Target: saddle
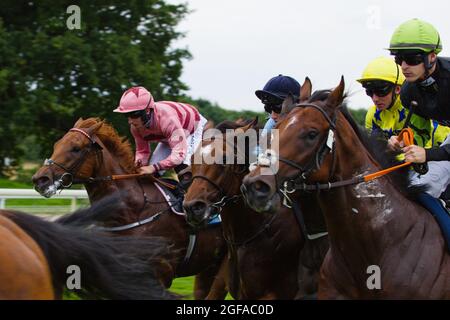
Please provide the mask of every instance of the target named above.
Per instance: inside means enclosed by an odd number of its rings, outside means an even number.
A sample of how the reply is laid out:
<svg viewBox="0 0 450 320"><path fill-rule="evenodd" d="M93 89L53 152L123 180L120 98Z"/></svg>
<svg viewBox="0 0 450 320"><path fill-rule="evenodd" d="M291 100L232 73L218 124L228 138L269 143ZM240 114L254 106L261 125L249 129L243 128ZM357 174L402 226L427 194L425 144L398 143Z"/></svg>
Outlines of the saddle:
<svg viewBox="0 0 450 320"><path fill-rule="evenodd" d="M172 179L166 178L158 178L161 180L175 187L171 189L163 185L156 183L155 184L157 188L163 196L174 214L185 216L182 204L184 199L184 191L178 182L178 181Z"/></svg>
<svg viewBox="0 0 450 320"><path fill-rule="evenodd" d="M167 203L171 208L172 212L178 215L186 216L183 207L183 203L185 191L184 186L177 181L172 179L166 178L158 178L161 180L175 187L174 189L167 188L166 186L155 183L156 186L165 199ZM211 217L208 222L208 226L216 225L221 223L220 215L216 215L218 216Z"/></svg>

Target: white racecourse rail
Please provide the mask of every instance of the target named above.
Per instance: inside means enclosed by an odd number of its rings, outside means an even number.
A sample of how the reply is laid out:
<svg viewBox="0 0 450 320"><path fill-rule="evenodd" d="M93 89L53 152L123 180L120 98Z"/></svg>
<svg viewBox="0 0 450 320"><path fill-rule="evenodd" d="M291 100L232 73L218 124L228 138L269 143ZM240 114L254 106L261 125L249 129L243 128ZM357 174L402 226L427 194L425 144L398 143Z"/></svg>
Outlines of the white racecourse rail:
<svg viewBox="0 0 450 320"><path fill-rule="evenodd" d="M44 201L44 206L38 206L43 208L37 211L41 212L54 213L61 210L61 206L45 206L45 201L46 199L33 189L10 189L0 188L0 209L6 209L6 199L40 199ZM54 199L71 199L70 207L66 206L67 210L65 211L75 211L77 208L77 199L87 199L88 197L86 190L64 190L60 193L58 193L51 198ZM26 207L11 207L11 209L16 209L25 210ZM51 201L50 198L46 200Z"/></svg>

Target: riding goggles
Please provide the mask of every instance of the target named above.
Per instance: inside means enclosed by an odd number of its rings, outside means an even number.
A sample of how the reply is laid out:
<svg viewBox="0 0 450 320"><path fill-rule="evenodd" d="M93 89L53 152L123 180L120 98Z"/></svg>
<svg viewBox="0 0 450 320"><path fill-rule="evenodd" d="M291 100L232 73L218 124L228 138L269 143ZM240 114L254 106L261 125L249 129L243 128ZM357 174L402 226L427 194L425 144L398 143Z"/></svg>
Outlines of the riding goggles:
<svg viewBox="0 0 450 320"><path fill-rule="evenodd" d="M134 119L142 117L143 114L143 110L139 110L135 111L123 114L128 118L132 118Z"/></svg>
<svg viewBox="0 0 450 320"><path fill-rule="evenodd" d="M370 97L371 97L375 94L379 97L384 97L386 96L393 91L394 87L394 84L387 82L380 82L376 83L370 82L371 83L366 83L362 86L366 89L366 94Z"/></svg>
<svg viewBox="0 0 450 320"><path fill-rule="evenodd" d="M270 95L267 94L262 97L261 98L262 103L264 104L264 108L266 112L271 113L272 111L276 113L280 113L281 111L283 100L283 99Z"/></svg>
<svg viewBox="0 0 450 320"><path fill-rule="evenodd" d="M414 66L418 65L424 62L424 55L422 54L398 54L396 55L395 56L395 62L399 65L401 65L404 61L407 65Z"/></svg>
<svg viewBox="0 0 450 320"><path fill-rule="evenodd" d="M274 104L265 104L264 106L264 110L269 113L274 112L278 114L280 113L282 108L282 104L272 105Z"/></svg>

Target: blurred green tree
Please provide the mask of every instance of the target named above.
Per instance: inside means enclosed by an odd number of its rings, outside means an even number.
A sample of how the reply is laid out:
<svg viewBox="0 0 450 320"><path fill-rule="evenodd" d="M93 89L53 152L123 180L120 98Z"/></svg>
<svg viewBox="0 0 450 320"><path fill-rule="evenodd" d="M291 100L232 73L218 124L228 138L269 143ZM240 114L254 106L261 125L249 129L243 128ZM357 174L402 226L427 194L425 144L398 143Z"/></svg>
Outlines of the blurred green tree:
<svg viewBox="0 0 450 320"><path fill-rule="evenodd" d="M188 87L179 80L184 60L190 58L189 51L172 47L173 41L183 36L174 29L188 11L186 4L172 5L162 0L77 1L81 14L81 28L70 30L65 24L72 14L65 11L74 1L54 0L27 1L19 0L3 0L0 11L0 159L8 158L18 159L27 147L18 146L28 135L35 135L35 142L40 145L40 152L48 155L54 142L70 128L78 117L98 116L107 119L122 132L128 132L126 121L112 112L125 88L135 85L142 85L150 89L157 99L174 99ZM0 160L0 171L5 164Z"/></svg>

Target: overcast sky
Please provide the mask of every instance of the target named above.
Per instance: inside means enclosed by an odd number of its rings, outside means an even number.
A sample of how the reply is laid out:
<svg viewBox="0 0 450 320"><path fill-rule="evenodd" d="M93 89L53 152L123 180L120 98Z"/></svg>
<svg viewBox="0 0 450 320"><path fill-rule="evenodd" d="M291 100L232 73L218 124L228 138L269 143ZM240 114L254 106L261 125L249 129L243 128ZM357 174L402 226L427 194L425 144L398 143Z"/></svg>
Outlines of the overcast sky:
<svg viewBox="0 0 450 320"><path fill-rule="evenodd" d="M309 76L313 84L313 89L323 89L337 86L341 75L345 76L347 90L353 93L349 100L351 108L368 108L371 102L356 81L369 61L376 57L390 54L382 48L388 47L390 38L396 27L404 21L415 17L428 21L436 27L440 33L444 48L440 56L450 55L450 2L442 0L427 1L419 0L375 0L371 1L363 0L330 1L318 0L188 0L188 7L193 11L179 25L178 30L186 33L186 38L175 43L176 47L188 48L194 59L185 63L182 79L191 89L187 92L195 98L205 98L229 109L242 110L262 110L262 106L254 94L254 90L261 89L270 78L279 74L290 75L302 83L305 76ZM172 3L182 3L187 1L168 0Z"/></svg>

